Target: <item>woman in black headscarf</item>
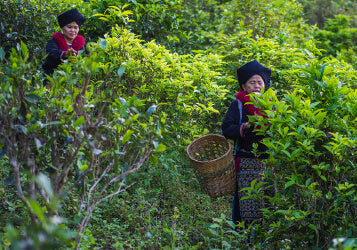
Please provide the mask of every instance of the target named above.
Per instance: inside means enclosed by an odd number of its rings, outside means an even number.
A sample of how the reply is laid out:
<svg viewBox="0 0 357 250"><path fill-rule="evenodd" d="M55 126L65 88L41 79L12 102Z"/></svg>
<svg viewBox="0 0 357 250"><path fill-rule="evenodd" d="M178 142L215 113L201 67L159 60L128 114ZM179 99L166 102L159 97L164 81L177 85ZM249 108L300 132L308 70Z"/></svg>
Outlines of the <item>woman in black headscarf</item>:
<svg viewBox="0 0 357 250"><path fill-rule="evenodd" d="M78 11L77 9L72 9L63 13L57 17L59 25L62 29L62 33L54 33L51 40L48 41L46 48L46 52L48 55L42 67L44 69L44 73L48 75L52 75L54 71L62 61L70 56L77 56L79 50L85 49L85 40L82 36L78 34L80 26L84 23L85 19Z"/></svg>
<svg viewBox="0 0 357 250"><path fill-rule="evenodd" d="M254 125L249 120L248 116L263 116L260 109L254 106L251 102L250 98L252 93L260 94L263 88L268 89L270 82L271 70L261 65L258 61L254 60L237 69L237 74L239 83L241 90L237 93L236 98L231 104L225 116L222 126L223 135L227 138L234 140L235 148L235 164L237 172L237 180L238 185L233 204L233 222L244 221L246 226L250 225L253 221L262 217L262 212L259 210L264 207L263 202L252 199L240 199L248 193L246 192L239 191L246 187L250 187L253 180L262 181L262 175L266 165L260 160L268 157L264 152L268 149L260 142L264 137L263 135L257 135L254 129ZM258 156L253 153L253 144L258 143L258 150L261 154Z"/></svg>

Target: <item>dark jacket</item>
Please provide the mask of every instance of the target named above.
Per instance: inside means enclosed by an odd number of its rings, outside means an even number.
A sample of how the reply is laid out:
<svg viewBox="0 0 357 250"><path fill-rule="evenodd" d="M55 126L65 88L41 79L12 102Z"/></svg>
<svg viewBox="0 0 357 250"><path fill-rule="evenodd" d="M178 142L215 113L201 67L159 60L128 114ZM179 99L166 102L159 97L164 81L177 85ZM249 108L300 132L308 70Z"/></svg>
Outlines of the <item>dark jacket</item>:
<svg viewBox="0 0 357 250"><path fill-rule="evenodd" d="M53 38L50 40L49 40L46 46L46 52L48 55L45 60L44 64L42 66L43 69L45 74L52 75L54 71L54 69L58 67L59 64L61 64L61 60L60 57L63 51L59 49L59 48L55 39Z"/></svg>
<svg viewBox="0 0 357 250"><path fill-rule="evenodd" d="M256 156L252 153L253 149L253 143L258 143L258 152L265 152L268 148L260 142L264 137L263 135L257 135L254 131L254 126L252 125L246 130L244 138L240 136L240 130L241 124L249 121L248 113L243 104L242 109L242 121L240 121L240 112L238 106L238 100L233 100L225 116L224 120L222 124L222 130L223 134L226 138L234 140L235 145L238 143L239 150L236 155L237 157L246 158L255 158ZM263 154L258 158L267 158L268 154Z"/></svg>
<svg viewBox="0 0 357 250"><path fill-rule="evenodd" d="M63 51L64 50L59 49L57 42L53 37L51 40L49 40L46 46L46 52L48 55L45 60L44 64L42 66L43 69L45 74L51 75L53 74L55 69L62 63L62 61L60 57ZM85 49L86 54L88 54L88 52L85 45L81 50Z"/></svg>

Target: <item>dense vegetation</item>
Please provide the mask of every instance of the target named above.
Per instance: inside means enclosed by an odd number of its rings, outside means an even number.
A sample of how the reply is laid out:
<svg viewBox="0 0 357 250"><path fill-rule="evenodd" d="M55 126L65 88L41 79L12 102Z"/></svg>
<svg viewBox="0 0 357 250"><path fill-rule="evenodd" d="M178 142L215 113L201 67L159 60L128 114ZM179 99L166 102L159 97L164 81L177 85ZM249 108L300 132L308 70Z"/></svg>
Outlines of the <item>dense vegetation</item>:
<svg viewBox="0 0 357 250"><path fill-rule="evenodd" d="M357 156L357 54L356 3L352 1L278 0L256 1L200 0L146 1L124 0L82 1L0 0L0 156L0 248L8 249L91 248L184 248L246 248L247 235L254 233L253 245L257 248L351 249L357 247ZM220 124L227 107L237 91L235 68L255 58L273 70L272 87L256 103L269 115L269 122L261 118L259 131L270 136L263 140L269 149L270 157L268 161L275 169L266 172L267 183L273 183L276 193L260 224L245 230L235 230L230 219L232 196L212 199L202 191L190 167L185 149L190 142L201 135L220 132ZM65 62L49 80L53 86L49 89L42 86L41 64L45 56L44 46L53 33L59 30L55 16L72 7L80 9L87 19L80 32L87 40L90 56L81 55ZM253 185L249 191L252 196L256 196L265 186Z"/></svg>

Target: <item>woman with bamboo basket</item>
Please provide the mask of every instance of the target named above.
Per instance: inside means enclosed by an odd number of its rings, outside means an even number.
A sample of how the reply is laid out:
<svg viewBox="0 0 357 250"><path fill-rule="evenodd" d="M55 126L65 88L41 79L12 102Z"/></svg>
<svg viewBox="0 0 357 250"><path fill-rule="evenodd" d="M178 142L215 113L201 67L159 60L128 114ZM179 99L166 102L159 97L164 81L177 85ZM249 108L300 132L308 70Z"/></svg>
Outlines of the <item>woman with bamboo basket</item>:
<svg viewBox="0 0 357 250"><path fill-rule="evenodd" d="M270 82L271 70L261 65L258 61L254 60L244 65L237 70L238 81L241 89L236 95L236 99L231 104L225 116L222 126L222 130L223 134L226 138L233 139L235 147L234 151L235 163L237 174L237 191L233 203L233 220L236 224L239 221L244 221L246 228L254 221L262 217L262 212L259 210L265 206L263 200L247 199L241 199L248 194L246 191L239 191L244 188L250 187L253 180L262 181L262 175L266 166L261 160L269 156L264 152L268 149L260 142L264 137L263 135L257 135L253 128L255 127L249 120L249 116L263 116L260 109L254 106L250 99L252 93L260 94L263 89L268 89ZM258 147L257 149L260 153L258 156L253 153L253 143L257 143Z"/></svg>

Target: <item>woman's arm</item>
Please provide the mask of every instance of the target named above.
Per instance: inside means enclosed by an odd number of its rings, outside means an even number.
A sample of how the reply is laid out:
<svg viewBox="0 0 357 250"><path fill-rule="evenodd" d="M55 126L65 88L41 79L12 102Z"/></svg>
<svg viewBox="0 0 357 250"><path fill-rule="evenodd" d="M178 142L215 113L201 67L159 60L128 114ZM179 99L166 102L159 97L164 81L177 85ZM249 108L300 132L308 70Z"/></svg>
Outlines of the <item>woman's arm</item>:
<svg viewBox="0 0 357 250"><path fill-rule="evenodd" d="M262 145L261 140L266 136L262 135L258 135L255 131L255 127L253 124L249 124L247 128L246 128L242 137L240 137L239 142L239 146L243 149L248 152L252 152L253 150L253 144L256 143L257 143L258 147L258 149L257 147L258 152L264 152L268 149L267 148L263 143ZM265 154L258 156L260 158L267 158L267 155Z"/></svg>
<svg viewBox="0 0 357 250"><path fill-rule="evenodd" d="M58 45L55 39L52 39L47 43L46 48L46 52L48 55L48 57L59 60L63 55L66 51L59 49Z"/></svg>
<svg viewBox="0 0 357 250"><path fill-rule="evenodd" d="M222 129L223 135L227 138L232 139L238 142L239 148L243 151L237 154L241 157L256 157L251 152L253 149L253 144L258 142L258 151L263 152L267 150L266 146L259 142L265 137L261 135L257 135L254 129L254 125L250 123L248 118L246 109L244 107L242 110L242 120L240 120L240 111L238 107L238 101L236 100L231 103L231 104L225 116L224 120L222 124ZM258 157L260 158L266 158L266 154Z"/></svg>
<svg viewBox="0 0 357 250"><path fill-rule="evenodd" d="M241 117L240 111L238 107L238 100L234 100L230 105L230 106L226 114L222 124L222 129L223 135L227 138L235 140L239 137L241 123L244 121L240 121L240 117Z"/></svg>
<svg viewBox="0 0 357 250"><path fill-rule="evenodd" d="M61 55L63 52L63 51L59 49L57 43L55 39L52 39L47 43L46 48L46 53L48 54L42 67L44 69L44 73L48 75L52 75L54 71L54 70L61 62Z"/></svg>

